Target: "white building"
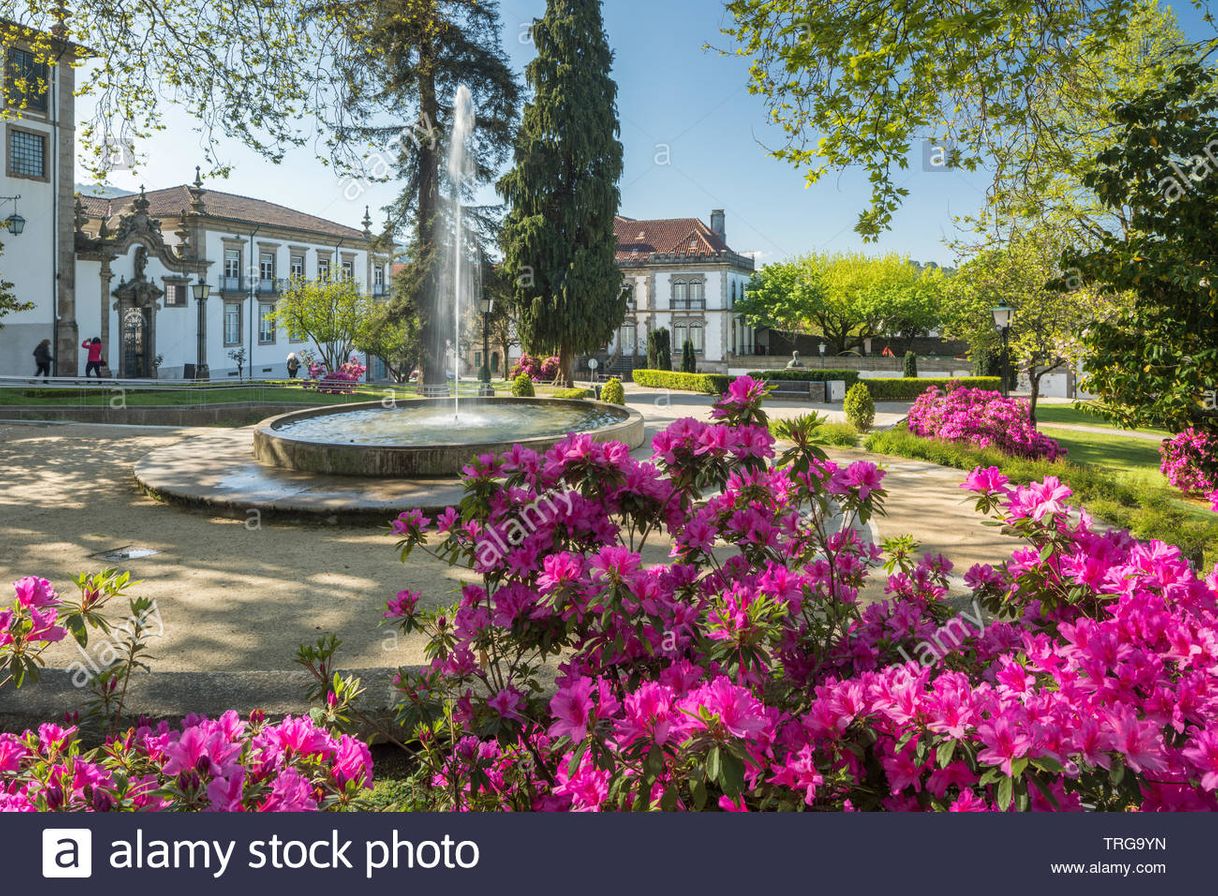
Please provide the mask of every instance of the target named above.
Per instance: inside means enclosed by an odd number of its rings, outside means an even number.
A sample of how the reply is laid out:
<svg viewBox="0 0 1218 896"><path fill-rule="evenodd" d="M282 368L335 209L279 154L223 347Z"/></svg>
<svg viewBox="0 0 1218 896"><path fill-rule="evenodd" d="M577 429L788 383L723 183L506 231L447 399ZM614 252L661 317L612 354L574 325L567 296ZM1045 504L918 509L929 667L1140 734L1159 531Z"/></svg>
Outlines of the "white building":
<svg viewBox="0 0 1218 896"><path fill-rule="evenodd" d="M46 36L30 35L40 46L18 42L3 48L5 119L0 120L0 222L21 220L21 233L10 225L1 230L0 279L12 282L14 297L34 308L0 317L0 375L29 376L35 371L34 347L50 338L56 376L83 376L86 358L81 341L100 336L110 376L122 377L238 376L237 353L246 374L259 378L284 376L288 354L309 348L276 328L271 315L284 284L293 277L350 279L371 295L388 295L390 253L377 251L366 208L361 230L266 201L205 189L196 172L195 183L117 198L74 197L75 149L73 48ZM202 280L211 286L210 298L196 303L191 286Z"/></svg>
<svg viewBox="0 0 1218 896"><path fill-rule="evenodd" d="M724 210L713 210L708 225L696 218L642 220L618 216L615 225L618 246L616 258L628 293L628 314L610 348L611 364L626 362L634 356L645 356L648 334L663 327L670 331L674 366L678 366L685 341L689 339L695 350L700 371L726 372L731 354L753 354L754 330L732 311L735 301L741 298L754 271L754 259L735 252L727 245Z"/></svg>
<svg viewBox="0 0 1218 896"><path fill-rule="evenodd" d="M52 41L48 50L23 43L3 47L4 89L0 93L7 114L0 121L0 222L15 222L0 228L4 251L0 258L0 279L11 282L17 300L34 303L34 309L0 317L0 374L33 374L35 367L32 351L44 338L52 340L52 356L74 363L78 339L75 324L72 203L74 176L74 71L71 64L73 47ZM59 61L52 63L39 61L51 54Z"/></svg>
<svg viewBox="0 0 1218 896"><path fill-rule="evenodd" d="M287 355L311 348L306 342L293 340L274 323L273 313L282 290L291 279L354 281L361 291L376 296L388 295L390 255L376 251L366 210L362 231L266 201L205 189L197 177L194 183L116 199L82 197L77 205L77 322L83 337L100 336L112 374L123 377L196 377L205 366L212 380L238 376L238 356L245 373L259 379L285 377ZM201 280L210 285L210 297L202 304L195 300L192 286Z"/></svg>

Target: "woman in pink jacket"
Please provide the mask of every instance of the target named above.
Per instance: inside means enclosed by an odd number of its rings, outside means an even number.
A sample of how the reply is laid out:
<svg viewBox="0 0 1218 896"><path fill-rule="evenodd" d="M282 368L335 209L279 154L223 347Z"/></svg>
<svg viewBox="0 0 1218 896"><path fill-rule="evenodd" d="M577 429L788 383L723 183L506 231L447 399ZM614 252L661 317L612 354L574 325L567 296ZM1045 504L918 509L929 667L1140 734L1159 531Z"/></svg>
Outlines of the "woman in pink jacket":
<svg viewBox="0 0 1218 896"><path fill-rule="evenodd" d="M103 345L101 339L95 336L91 340L87 339L83 342L81 347L88 350L87 361L85 371L86 379L91 373L95 373L97 378L101 379L101 372L103 349Z"/></svg>

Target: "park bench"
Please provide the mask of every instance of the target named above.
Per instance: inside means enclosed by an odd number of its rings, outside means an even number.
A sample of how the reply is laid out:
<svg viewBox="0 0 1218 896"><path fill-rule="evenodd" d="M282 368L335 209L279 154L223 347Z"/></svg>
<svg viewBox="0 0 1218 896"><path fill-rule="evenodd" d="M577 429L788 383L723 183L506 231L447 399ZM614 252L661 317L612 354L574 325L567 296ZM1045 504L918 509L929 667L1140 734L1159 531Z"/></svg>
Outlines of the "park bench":
<svg viewBox="0 0 1218 896"><path fill-rule="evenodd" d="M767 383L771 388L770 396L775 399L805 400L815 403L826 403L826 383L817 381L778 380Z"/></svg>

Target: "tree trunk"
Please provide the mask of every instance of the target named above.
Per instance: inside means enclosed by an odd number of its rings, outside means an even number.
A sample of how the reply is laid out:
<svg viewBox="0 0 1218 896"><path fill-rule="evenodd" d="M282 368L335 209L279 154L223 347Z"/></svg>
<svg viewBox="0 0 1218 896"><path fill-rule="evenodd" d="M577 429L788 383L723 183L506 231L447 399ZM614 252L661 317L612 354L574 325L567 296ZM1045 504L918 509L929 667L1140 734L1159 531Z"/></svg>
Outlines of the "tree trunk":
<svg viewBox="0 0 1218 896"><path fill-rule="evenodd" d="M1029 374L1030 386L1029 409L1029 418L1033 429L1037 429L1037 415L1036 417L1039 393L1039 386L1041 378L1046 371L1033 374L1030 369Z"/></svg>
<svg viewBox="0 0 1218 896"><path fill-rule="evenodd" d="M563 388L571 388L574 384L574 373L575 353L568 345L562 345L559 350L559 368L557 380L557 385Z"/></svg>

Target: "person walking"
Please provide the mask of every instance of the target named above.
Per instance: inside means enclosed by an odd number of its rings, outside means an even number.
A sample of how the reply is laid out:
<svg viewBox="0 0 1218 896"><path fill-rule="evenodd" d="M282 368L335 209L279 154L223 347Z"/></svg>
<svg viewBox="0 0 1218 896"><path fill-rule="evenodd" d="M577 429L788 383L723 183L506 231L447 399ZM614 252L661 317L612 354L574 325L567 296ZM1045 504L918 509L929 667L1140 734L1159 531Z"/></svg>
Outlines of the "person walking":
<svg viewBox="0 0 1218 896"><path fill-rule="evenodd" d="M301 363L296 354L293 352L287 356L287 370L289 378L295 379L301 366Z"/></svg>
<svg viewBox="0 0 1218 896"><path fill-rule="evenodd" d="M103 345L101 339L95 336L91 339L86 339L80 346L88 351L85 373L86 378L90 377L91 373L95 374L97 379L101 379L101 372L103 349Z"/></svg>
<svg viewBox="0 0 1218 896"><path fill-rule="evenodd" d="M43 376L44 382L48 382L53 361L54 360L50 351L51 339L44 339L38 344L33 353L37 366L35 377Z"/></svg>

